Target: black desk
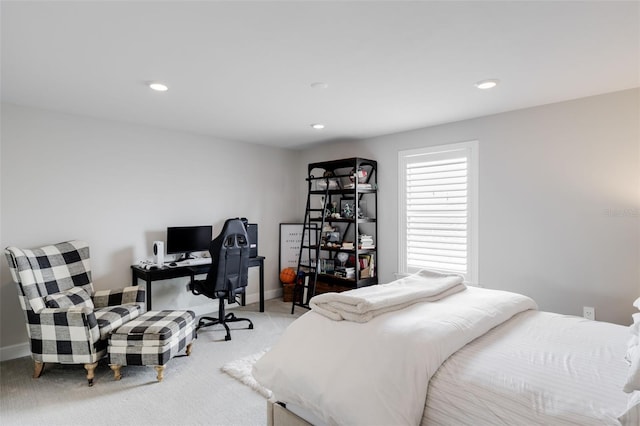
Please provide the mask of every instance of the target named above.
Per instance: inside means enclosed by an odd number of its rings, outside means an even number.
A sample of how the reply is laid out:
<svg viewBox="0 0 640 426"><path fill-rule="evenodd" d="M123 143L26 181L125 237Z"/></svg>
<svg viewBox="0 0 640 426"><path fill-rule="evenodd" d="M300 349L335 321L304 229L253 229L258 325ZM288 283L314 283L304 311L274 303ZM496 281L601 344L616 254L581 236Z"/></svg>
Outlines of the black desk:
<svg viewBox="0 0 640 426"><path fill-rule="evenodd" d="M147 310L152 311L152 301L151 282L156 281L182 277L190 277L193 275L204 274L208 272L210 268L210 264L205 264L201 265L189 265L173 267L167 267L156 269L144 269L137 265L132 265L132 285L137 286L139 278L146 282L146 300ZM260 312L264 312L264 256L258 256L249 259L249 267L259 267L259 294L260 300L259 304ZM243 293L242 298L243 305L245 296Z"/></svg>

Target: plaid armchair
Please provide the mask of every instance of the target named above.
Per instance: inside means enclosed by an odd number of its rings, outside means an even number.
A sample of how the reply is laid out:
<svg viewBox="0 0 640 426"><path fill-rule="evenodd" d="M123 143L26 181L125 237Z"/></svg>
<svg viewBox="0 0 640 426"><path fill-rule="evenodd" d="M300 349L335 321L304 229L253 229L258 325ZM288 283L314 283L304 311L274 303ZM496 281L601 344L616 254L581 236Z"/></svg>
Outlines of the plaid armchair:
<svg viewBox="0 0 640 426"><path fill-rule="evenodd" d="M144 289L134 286L116 290L94 291L91 279L89 248L86 242L76 240L33 249L23 249L8 247L5 252L12 276L17 285L20 303L25 315L27 329L34 363L34 379L41 376L45 363L84 364L89 385L93 385L94 371L98 361L105 356L110 333L126 322L137 317L146 310Z"/></svg>

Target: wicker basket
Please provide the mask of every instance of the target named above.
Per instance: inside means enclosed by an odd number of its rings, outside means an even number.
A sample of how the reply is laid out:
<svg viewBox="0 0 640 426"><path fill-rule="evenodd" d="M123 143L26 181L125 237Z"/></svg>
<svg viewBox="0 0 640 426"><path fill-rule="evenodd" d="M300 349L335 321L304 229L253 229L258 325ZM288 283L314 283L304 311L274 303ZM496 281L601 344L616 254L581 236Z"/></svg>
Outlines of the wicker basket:
<svg viewBox="0 0 640 426"><path fill-rule="evenodd" d="M293 292L295 284L296 283L283 283L283 302L292 302L293 300Z"/></svg>

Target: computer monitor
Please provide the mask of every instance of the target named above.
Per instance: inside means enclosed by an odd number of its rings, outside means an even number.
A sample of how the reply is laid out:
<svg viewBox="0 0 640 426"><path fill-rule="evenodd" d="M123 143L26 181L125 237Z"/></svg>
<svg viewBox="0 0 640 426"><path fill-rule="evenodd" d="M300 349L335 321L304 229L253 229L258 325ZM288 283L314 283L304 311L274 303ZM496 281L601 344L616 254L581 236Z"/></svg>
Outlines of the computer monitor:
<svg viewBox="0 0 640 426"><path fill-rule="evenodd" d="M167 227L167 243L166 248L167 254L174 254L183 253L186 260L190 257L191 252L202 251L208 250L212 239L213 226L185 226L181 227Z"/></svg>

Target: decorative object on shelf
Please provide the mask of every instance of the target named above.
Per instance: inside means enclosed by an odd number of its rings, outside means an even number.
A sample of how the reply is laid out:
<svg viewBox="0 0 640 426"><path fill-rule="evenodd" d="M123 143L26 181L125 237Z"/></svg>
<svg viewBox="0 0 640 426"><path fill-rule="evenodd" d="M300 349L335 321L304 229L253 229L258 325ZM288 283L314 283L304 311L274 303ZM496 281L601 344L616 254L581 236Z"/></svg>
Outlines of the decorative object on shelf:
<svg viewBox="0 0 640 426"><path fill-rule="evenodd" d="M353 218L354 214L354 200L352 199L346 199L344 198L340 200L340 209L342 217L349 219Z"/></svg>
<svg viewBox="0 0 640 426"><path fill-rule="evenodd" d="M336 256L336 257L340 262L342 267L344 267L347 260L348 260L349 256L347 253L343 252L339 252Z"/></svg>
<svg viewBox="0 0 640 426"><path fill-rule="evenodd" d="M340 189L339 180L334 177L334 173L331 171L326 171L322 174L324 179L317 180L317 189L322 190L327 189L328 184L328 189L333 190Z"/></svg>
<svg viewBox="0 0 640 426"><path fill-rule="evenodd" d="M339 185L337 180L333 179L330 179L328 185L330 190L332 190L339 189ZM317 182L317 187L319 190L323 190L327 188L327 182L323 180L321 180Z"/></svg>
<svg viewBox="0 0 640 426"><path fill-rule="evenodd" d="M366 170L361 167L356 168L358 169L352 169L351 172L350 178L351 182L354 182L357 176L358 184L362 184L367 182L367 178L368 174Z"/></svg>
<svg viewBox="0 0 640 426"><path fill-rule="evenodd" d="M334 243L340 243L340 233L334 230L335 231L329 232L326 234L327 242Z"/></svg>

